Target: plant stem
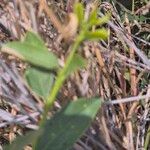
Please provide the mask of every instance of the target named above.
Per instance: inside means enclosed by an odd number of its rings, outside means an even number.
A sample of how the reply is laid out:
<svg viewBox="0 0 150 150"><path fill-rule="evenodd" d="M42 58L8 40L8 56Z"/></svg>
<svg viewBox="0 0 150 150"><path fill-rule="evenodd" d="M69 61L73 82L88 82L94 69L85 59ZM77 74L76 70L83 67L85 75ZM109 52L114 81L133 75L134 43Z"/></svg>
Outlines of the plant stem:
<svg viewBox="0 0 150 150"><path fill-rule="evenodd" d="M145 143L144 146L145 150L148 149L148 145L150 144L150 125L147 131L147 134L145 139Z"/></svg>
<svg viewBox="0 0 150 150"><path fill-rule="evenodd" d="M55 82L51 92L48 97L46 102L44 111L43 116L42 122L41 123L43 124L45 122L47 114L49 110L53 104L59 91L59 90L63 84L67 76L66 74L68 70L70 64L73 58L76 51L80 45L84 38L82 31L77 37L74 44L73 43L72 49L68 57L67 58L65 66L58 72L58 75Z"/></svg>
<svg viewBox="0 0 150 150"><path fill-rule="evenodd" d="M132 14L134 14L135 5L135 1L133 0L132 1Z"/></svg>

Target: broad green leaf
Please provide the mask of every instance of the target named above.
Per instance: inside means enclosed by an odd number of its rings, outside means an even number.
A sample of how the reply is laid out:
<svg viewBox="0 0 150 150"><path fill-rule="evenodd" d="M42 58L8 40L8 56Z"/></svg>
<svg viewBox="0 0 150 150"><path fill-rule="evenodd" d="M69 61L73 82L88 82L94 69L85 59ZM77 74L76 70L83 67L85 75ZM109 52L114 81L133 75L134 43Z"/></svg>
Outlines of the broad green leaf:
<svg viewBox="0 0 150 150"><path fill-rule="evenodd" d="M25 74L26 78L26 79L29 85L34 92L45 99L46 99L49 93L54 81L54 74L53 74L48 71L42 70L38 68L32 67L29 68L28 67Z"/></svg>
<svg viewBox="0 0 150 150"><path fill-rule="evenodd" d="M42 130L37 130L39 131L31 131L26 134L27 135L22 136L18 136L13 143L4 147L4 150L23 150L23 148L27 145L31 144L31 145L36 141L37 137L41 134Z"/></svg>
<svg viewBox="0 0 150 150"><path fill-rule="evenodd" d="M79 3L76 3L74 6L74 12L78 17L78 18L80 25L81 25L84 20L84 9L83 4Z"/></svg>
<svg viewBox="0 0 150 150"><path fill-rule="evenodd" d="M41 49L45 49L47 52L47 49L44 42L41 38L40 36L39 36L35 33L31 32L27 32L26 36L25 37L24 42L28 43L29 45L29 43L34 46L36 47L40 47Z"/></svg>
<svg viewBox="0 0 150 150"><path fill-rule="evenodd" d="M85 37L87 38L85 39L92 40L96 40L103 39L107 39L108 37L108 31L105 29L99 29L93 32L92 31L86 32Z"/></svg>
<svg viewBox="0 0 150 150"><path fill-rule="evenodd" d="M44 127L44 129L43 133L37 141L35 149L38 150L70 150L75 142L80 138L83 133L89 126L91 122L94 118L97 112L100 107L100 99L92 98L94 99L80 99L76 101L72 101L67 105L59 112L55 114L53 118L47 121Z"/></svg>
<svg viewBox="0 0 150 150"><path fill-rule="evenodd" d="M23 60L26 61L31 64L36 66L48 69L52 69L57 67L58 66L57 57L52 53L45 50L45 47L43 50L41 47L37 47L29 43L25 42L24 43L22 42L11 42L3 46L2 51L5 52L9 54L16 55L14 56L18 57Z"/></svg>
<svg viewBox="0 0 150 150"><path fill-rule="evenodd" d="M87 62L84 58L77 54L75 54L71 62L65 75L67 76L73 72L74 72L79 69L84 68L86 66Z"/></svg>
<svg viewBox="0 0 150 150"><path fill-rule="evenodd" d="M23 42L10 42L6 44L2 47L2 51L6 53L8 53L16 56L25 61L26 61L31 64L36 66L48 69L53 69L57 67L58 67L58 62L57 58L53 53L49 52L41 38L35 34L34 33L28 32Z"/></svg>

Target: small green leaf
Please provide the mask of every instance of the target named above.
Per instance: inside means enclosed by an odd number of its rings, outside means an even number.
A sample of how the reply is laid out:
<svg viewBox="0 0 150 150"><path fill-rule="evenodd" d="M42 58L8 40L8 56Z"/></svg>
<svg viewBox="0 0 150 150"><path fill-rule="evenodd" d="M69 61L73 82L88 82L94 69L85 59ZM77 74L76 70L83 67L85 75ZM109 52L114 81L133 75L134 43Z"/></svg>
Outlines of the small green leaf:
<svg viewBox="0 0 150 150"><path fill-rule="evenodd" d="M98 18L94 24L97 25L102 25L106 23L107 23L110 18L110 14L108 14L102 17L103 18Z"/></svg>
<svg viewBox="0 0 150 150"><path fill-rule="evenodd" d="M66 75L67 76L73 72L74 72L79 69L84 68L86 66L87 62L84 58L77 54L75 54L67 70Z"/></svg>
<svg viewBox="0 0 150 150"><path fill-rule="evenodd" d="M79 3L76 3L74 6L74 12L77 16L80 24L81 25L84 19L84 9L83 4Z"/></svg>
<svg viewBox="0 0 150 150"><path fill-rule="evenodd" d="M95 23L97 20L97 10L95 8L90 14L88 21L89 27L92 27L90 26L95 25Z"/></svg>
<svg viewBox="0 0 150 150"><path fill-rule="evenodd" d="M53 118L47 121L44 127L44 131L43 133L37 141L35 149L38 150L64 150L69 150L71 149L73 145L77 140L89 126L91 121L93 120L97 112L100 107L100 99L94 99L80 99L76 101L72 101L59 112L55 114Z"/></svg>
<svg viewBox="0 0 150 150"><path fill-rule="evenodd" d="M124 78L129 81L130 81L130 72L128 71L127 70L124 74Z"/></svg>
<svg viewBox="0 0 150 150"><path fill-rule="evenodd" d="M88 22L88 26L90 27L94 25L101 25L108 22L109 18L110 18L110 14L108 14L104 16L101 18L97 18L97 9L96 9L92 11L89 18Z"/></svg>
<svg viewBox="0 0 150 150"><path fill-rule="evenodd" d="M32 90L37 94L45 99L46 99L49 93L54 81L54 74L53 74L48 71L39 69L40 68L31 67L27 69L25 74L26 78L27 81Z"/></svg>
<svg viewBox="0 0 150 150"><path fill-rule="evenodd" d="M24 41L22 42L10 42L3 46L2 49L3 52L14 55L25 61L26 61L31 64L36 66L48 69L53 69L57 67L58 67L58 62L57 57L52 53L47 51L49 50L45 47L45 46L43 41L36 35L32 33L28 33Z"/></svg>
<svg viewBox="0 0 150 150"><path fill-rule="evenodd" d="M108 37L108 31L105 29L99 29L93 32L89 31L88 33L87 31L85 35L86 39L91 40L96 40L103 39L107 39Z"/></svg>
<svg viewBox="0 0 150 150"><path fill-rule="evenodd" d="M39 131L32 131L28 132L25 136L21 136L17 137L13 143L9 145L6 145L4 148L4 150L23 150L23 148L27 145L31 144L31 145L35 142L37 138L41 133L42 130L37 130Z"/></svg>

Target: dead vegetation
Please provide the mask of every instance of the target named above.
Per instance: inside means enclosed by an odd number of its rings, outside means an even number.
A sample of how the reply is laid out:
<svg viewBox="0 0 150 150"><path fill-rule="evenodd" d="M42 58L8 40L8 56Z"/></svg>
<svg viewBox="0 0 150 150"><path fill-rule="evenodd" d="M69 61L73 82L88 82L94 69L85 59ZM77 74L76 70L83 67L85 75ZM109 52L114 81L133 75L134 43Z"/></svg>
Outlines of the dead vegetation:
<svg viewBox="0 0 150 150"><path fill-rule="evenodd" d="M85 1L85 17L88 16L90 10L98 4L99 10L99 17L108 11L111 12L111 19L106 26L111 33L107 41L102 41L86 42L81 46L79 50L86 59L88 64L86 68L74 74L66 81L57 97L57 102L55 102L55 110L60 108L71 99L75 99L78 97L102 97L105 102L92 125L77 142L74 146L74 150L115 149L127 149L132 150L145 148L150 149L150 144L148 140L150 137L150 87L150 54L149 50L150 46L149 39L149 18L143 21L136 19L135 14L144 17L148 14L150 8L149 2L142 4L131 12L122 6L119 5L123 11L121 16L121 10L117 10L115 2L111 3L107 2L99 3L96 1ZM11 40L18 40L22 38L27 30L38 32L44 40L46 45L59 57L61 66L63 66L70 46L77 31L76 21L70 14L72 10L73 0L63 1L39 1L18 0L14 1L0 0L0 45ZM12 56L1 53L0 56L0 145L2 146L13 141L17 135L22 135L28 130L37 130L38 124L43 107L43 104L29 88L22 77L22 73L26 65Z"/></svg>

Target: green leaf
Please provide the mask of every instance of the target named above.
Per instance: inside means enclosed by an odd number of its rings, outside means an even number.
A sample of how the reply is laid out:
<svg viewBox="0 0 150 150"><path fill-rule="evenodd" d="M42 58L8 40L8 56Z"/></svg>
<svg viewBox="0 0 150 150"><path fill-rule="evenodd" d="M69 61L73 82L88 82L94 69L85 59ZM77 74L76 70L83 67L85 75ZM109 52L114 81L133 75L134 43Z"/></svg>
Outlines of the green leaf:
<svg viewBox="0 0 150 150"><path fill-rule="evenodd" d="M26 79L29 85L34 92L45 99L46 99L50 92L50 90L53 84L54 80L54 74L53 74L48 71L39 69L40 68L31 67L29 69L28 67L25 73Z"/></svg>
<svg viewBox="0 0 150 150"><path fill-rule="evenodd" d="M78 140L85 130L89 127L90 123L95 116L97 112L100 107L100 99L94 99L96 98L92 99L80 99L76 101L72 101L67 105L59 112L55 114L53 118L47 121L44 127L44 131L43 133L37 141L35 149L38 150L64 150L70 150L75 142Z"/></svg>
<svg viewBox="0 0 150 150"><path fill-rule="evenodd" d="M104 16L101 18L97 18L97 9L96 9L92 11L89 18L88 22L88 26L90 27L94 25L101 25L108 22L109 18L110 18L110 14L108 14Z"/></svg>
<svg viewBox="0 0 150 150"><path fill-rule="evenodd" d="M27 145L31 144L31 145L35 142L37 138L41 133L42 130L37 130L39 131L32 131L28 132L25 136L21 136L17 137L13 143L4 147L4 150L23 150L23 148Z"/></svg>
<svg viewBox="0 0 150 150"><path fill-rule="evenodd" d="M127 70L124 74L124 78L129 81L130 81L130 72L128 71Z"/></svg>
<svg viewBox="0 0 150 150"><path fill-rule="evenodd" d="M95 23L97 20L97 9L94 9L90 14L88 21L90 27L93 25L95 25Z"/></svg>
<svg viewBox="0 0 150 150"><path fill-rule="evenodd" d="M40 36L39 36L35 33L31 32L27 32L26 36L25 37L24 42L28 43L29 45L29 43L34 46L39 47L42 49L45 49L47 52L47 49L44 42L41 38Z"/></svg>
<svg viewBox="0 0 150 150"><path fill-rule="evenodd" d="M77 16L80 24L81 25L84 20L84 8L82 3L76 3L74 6L74 12Z"/></svg>
<svg viewBox="0 0 150 150"><path fill-rule="evenodd" d="M110 18L110 14L108 14L102 17L103 18L99 18L93 23L96 25L102 25L108 22Z"/></svg>
<svg viewBox="0 0 150 150"><path fill-rule="evenodd" d="M107 30L105 29L97 29L97 30L93 32L89 31L88 33L88 30L85 34L86 39L91 40L95 40L104 39L104 40L108 38L108 34L109 35Z"/></svg>
<svg viewBox="0 0 150 150"><path fill-rule="evenodd" d="M139 22L143 22L147 20L148 19L150 18L143 16L145 15L142 15L138 16L140 15L135 15L128 13L127 16L128 14L128 18L130 22L133 22L135 20Z"/></svg>
<svg viewBox="0 0 150 150"><path fill-rule="evenodd" d="M149 126L147 131L146 134L144 146L144 149L147 150L149 149L150 141L150 126Z"/></svg>
<svg viewBox="0 0 150 150"><path fill-rule="evenodd" d="M73 72L74 72L79 69L84 68L86 66L87 62L84 58L77 54L75 54L67 70L65 75L67 76Z"/></svg>
<svg viewBox="0 0 150 150"><path fill-rule="evenodd" d="M22 42L10 42L3 46L2 49L3 52L14 55L25 61L26 61L31 64L36 66L48 69L53 69L57 67L58 67L58 62L57 57L52 53L47 51L49 50L45 47L45 46L43 41L36 35L32 33L28 33L24 41Z"/></svg>

